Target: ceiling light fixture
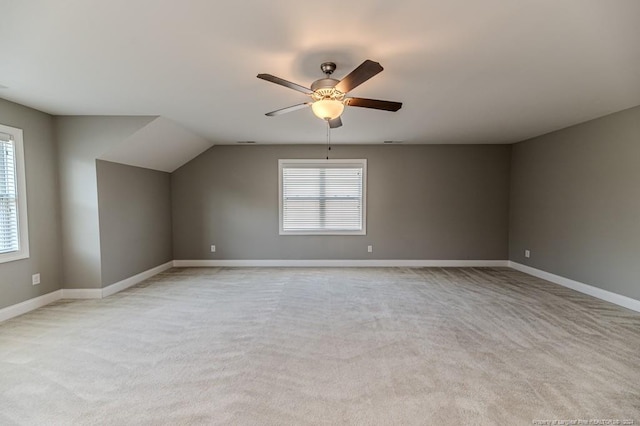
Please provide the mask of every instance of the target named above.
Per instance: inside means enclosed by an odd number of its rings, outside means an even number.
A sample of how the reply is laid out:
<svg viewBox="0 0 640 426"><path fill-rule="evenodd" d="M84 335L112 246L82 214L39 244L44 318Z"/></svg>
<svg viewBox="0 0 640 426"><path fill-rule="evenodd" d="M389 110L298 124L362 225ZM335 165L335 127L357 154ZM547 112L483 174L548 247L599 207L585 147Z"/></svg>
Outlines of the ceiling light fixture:
<svg viewBox="0 0 640 426"><path fill-rule="evenodd" d="M321 67L322 71L326 73L326 78L315 81L311 86L312 94L310 95L314 102L311 105L313 113L320 119L328 121L340 117L344 110L344 102L345 94L334 87L340 82L330 77L336 65L332 63L324 63Z"/></svg>
<svg viewBox="0 0 640 426"><path fill-rule="evenodd" d="M312 109L314 114L319 118L325 120L331 120L337 118L341 115L344 110L344 105L341 101L330 99L323 99L317 101L312 104Z"/></svg>

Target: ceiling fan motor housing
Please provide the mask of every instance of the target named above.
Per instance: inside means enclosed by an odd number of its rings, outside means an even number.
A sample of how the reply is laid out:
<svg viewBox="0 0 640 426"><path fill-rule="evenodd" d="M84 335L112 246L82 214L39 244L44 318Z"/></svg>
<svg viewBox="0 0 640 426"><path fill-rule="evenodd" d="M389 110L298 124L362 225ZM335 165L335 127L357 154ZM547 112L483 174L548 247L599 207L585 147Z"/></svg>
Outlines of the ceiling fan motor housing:
<svg viewBox="0 0 640 426"><path fill-rule="evenodd" d="M333 88L341 81L331 78L330 75L336 70L336 64L332 62L323 62L320 67L323 73L328 77L314 81L311 86L311 90L314 92L311 96L315 101L322 100L334 100L343 101L345 94Z"/></svg>
<svg viewBox="0 0 640 426"><path fill-rule="evenodd" d="M340 81L332 78L325 78L314 81L311 86L311 90L315 92L316 91L322 89L333 89L339 82Z"/></svg>
<svg viewBox="0 0 640 426"><path fill-rule="evenodd" d="M335 100L343 100L345 95L345 94L341 92L334 88L340 81L332 78L325 78L314 81L311 86L311 89L314 93L311 95L314 100L328 99Z"/></svg>

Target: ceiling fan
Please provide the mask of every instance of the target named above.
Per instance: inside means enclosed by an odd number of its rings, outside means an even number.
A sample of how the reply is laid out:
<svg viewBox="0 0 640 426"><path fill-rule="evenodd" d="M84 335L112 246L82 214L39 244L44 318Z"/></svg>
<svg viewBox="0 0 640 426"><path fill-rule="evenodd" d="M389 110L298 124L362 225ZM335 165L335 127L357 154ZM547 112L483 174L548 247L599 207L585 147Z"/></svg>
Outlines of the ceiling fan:
<svg viewBox="0 0 640 426"><path fill-rule="evenodd" d="M336 128L342 126L341 115L345 106L351 106L390 111L397 111L402 107L402 103L382 100L351 97L346 97L347 93L382 71L383 67L379 63L366 59L362 64L341 80L331 79L331 74L336 70L336 64L332 62L323 62L320 67L326 77L313 82L310 89L269 74L257 74L258 78L296 90L305 94L311 98L311 102L306 102L266 113L267 116L275 116L311 106L313 111L316 116L328 122L331 128Z"/></svg>

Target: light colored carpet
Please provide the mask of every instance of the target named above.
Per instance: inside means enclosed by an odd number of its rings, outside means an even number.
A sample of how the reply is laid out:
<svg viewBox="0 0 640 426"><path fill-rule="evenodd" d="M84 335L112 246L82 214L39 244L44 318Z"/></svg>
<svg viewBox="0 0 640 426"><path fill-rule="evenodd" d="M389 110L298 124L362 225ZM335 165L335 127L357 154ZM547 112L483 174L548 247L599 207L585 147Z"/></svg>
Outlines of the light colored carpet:
<svg viewBox="0 0 640 426"><path fill-rule="evenodd" d="M439 424L531 425L534 420L571 419L633 419L640 423L640 318L638 314L506 268L257 269L173 269L124 292L102 300L61 301L0 325L0 424Z"/></svg>

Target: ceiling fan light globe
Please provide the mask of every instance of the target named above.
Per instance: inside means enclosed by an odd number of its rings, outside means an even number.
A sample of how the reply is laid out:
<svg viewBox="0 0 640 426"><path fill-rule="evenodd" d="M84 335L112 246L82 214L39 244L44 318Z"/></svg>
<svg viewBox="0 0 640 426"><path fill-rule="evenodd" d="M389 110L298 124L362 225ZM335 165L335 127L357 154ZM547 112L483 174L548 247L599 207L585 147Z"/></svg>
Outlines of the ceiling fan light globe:
<svg viewBox="0 0 640 426"><path fill-rule="evenodd" d="M344 109L344 104L340 101L328 99L322 99L324 100L319 100L313 103L312 106L313 113L319 118L325 120L331 120L340 117Z"/></svg>

